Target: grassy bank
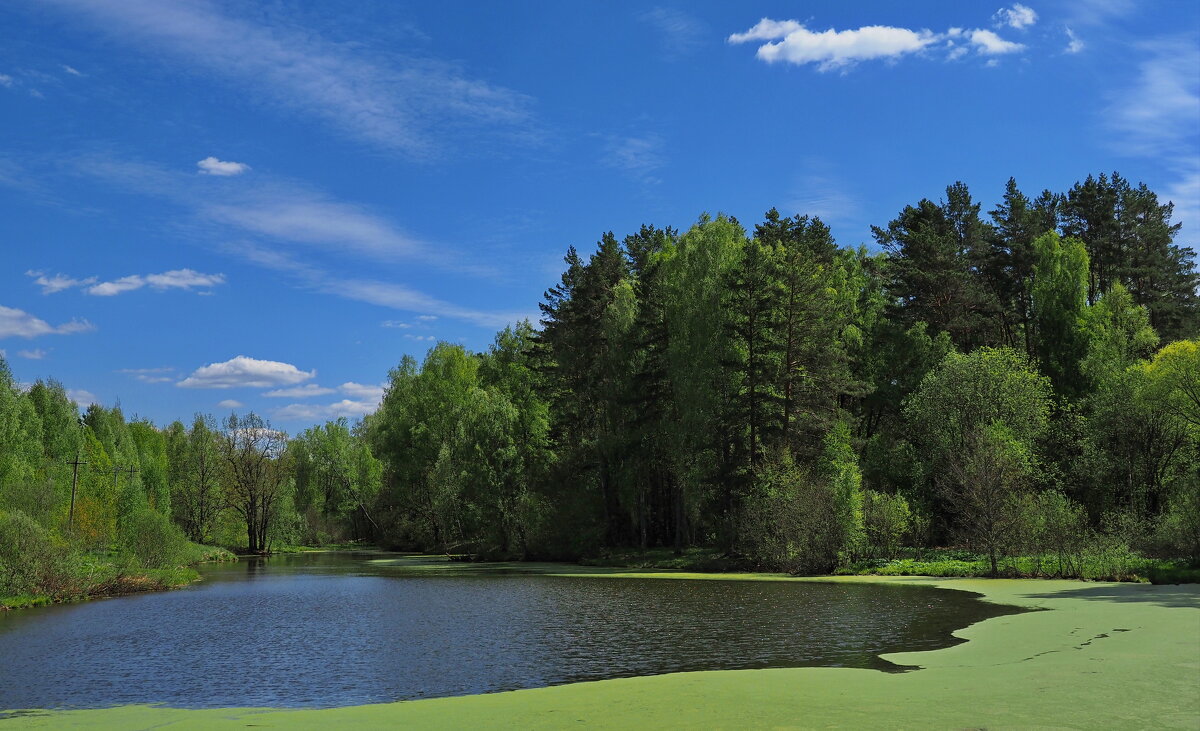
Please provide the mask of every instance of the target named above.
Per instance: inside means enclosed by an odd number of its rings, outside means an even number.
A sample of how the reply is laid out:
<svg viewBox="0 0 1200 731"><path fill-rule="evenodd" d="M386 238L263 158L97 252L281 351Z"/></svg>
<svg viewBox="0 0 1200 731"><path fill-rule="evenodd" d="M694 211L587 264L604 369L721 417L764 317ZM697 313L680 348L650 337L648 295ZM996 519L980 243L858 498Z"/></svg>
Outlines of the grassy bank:
<svg viewBox="0 0 1200 731"><path fill-rule="evenodd" d="M1095 581L1116 581L1142 583L1200 583L1200 569L1191 567L1186 561L1145 557L1126 549L1066 556L1038 555L1007 557L1001 560L999 573L1001 578L1079 578ZM990 563L985 555L959 549L903 549L897 558L857 560L836 572L840 575L885 576L923 576L949 578L990 578ZM705 572L730 572L755 570L754 566L744 559L731 558L712 548L688 548L677 554L671 549L654 548L645 550L625 549L581 560L581 565L644 569L665 569Z"/></svg>
<svg viewBox="0 0 1200 731"><path fill-rule="evenodd" d="M886 655L887 660L923 668L899 675L859 669L813 668L703 672L604 681L483 695L317 710L223 709L197 711L141 706L83 711L30 713L5 721L14 728L241 728L248 725L294 728L358 727L473 728L481 727L554 728L577 724L599 727L714 728L773 727L923 728L1004 727L1197 728L1200 715L1200 587L1043 580L1005 580L862 577L803 579L758 575L709 575L705 578L917 583L979 593L988 601L1047 610L994 618L956 632L966 643L938 651ZM539 574L701 577L654 571L645 573L540 565Z"/></svg>
<svg viewBox="0 0 1200 731"><path fill-rule="evenodd" d="M149 591L158 591L181 587L198 580L199 575L194 566L199 563L217 561L237 561L236 556L225 549L189 542L181 552L175 565L155 568L144 568L122 551L95 551L80 553L64 553L53 567L53 574L46 573L38 583L38 590L22 592L0 597L0 610L18 609Z"/></svg>

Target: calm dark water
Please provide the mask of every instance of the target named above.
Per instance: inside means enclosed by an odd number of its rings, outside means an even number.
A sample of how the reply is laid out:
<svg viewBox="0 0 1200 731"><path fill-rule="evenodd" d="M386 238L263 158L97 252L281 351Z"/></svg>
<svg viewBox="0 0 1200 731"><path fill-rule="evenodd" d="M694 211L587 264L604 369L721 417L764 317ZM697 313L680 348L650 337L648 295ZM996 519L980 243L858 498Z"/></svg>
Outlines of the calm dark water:
<svg viewBox="0 0 1200 731"><path fill-rule="evenodd" d="M580 681L681 671L802 666L841 666L900 670L877 657L880 653L941 648L958 643L949 632L985 618L1018 610L984 603L966 593L907 586L704 580L573 578L487 571L468 566L450 571L409 559L380 560L379 554L306 554L207 568L205 582L181 591L125 597L76 605L0 613L0 709L91 707L136 703L159 703L192 708L228 706L319 707L498 691Z"/></svg>

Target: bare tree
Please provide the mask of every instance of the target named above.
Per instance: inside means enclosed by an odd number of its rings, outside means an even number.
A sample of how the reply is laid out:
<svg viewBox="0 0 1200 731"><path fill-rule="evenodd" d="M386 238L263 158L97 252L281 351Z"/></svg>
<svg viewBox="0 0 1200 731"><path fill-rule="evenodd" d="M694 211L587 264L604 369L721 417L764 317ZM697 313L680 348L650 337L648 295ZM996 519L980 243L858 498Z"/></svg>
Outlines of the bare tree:
<svg viewBox="0 0 1200 731"><path fill-rule="evenodd" d="M225 421L219 443L226 473L223 488L226 503L243 518L247 530L248 550L253 553L268 551L268 531L276 515L285 491L287 480L287 471L282 459L287 435L272 428L268 422L252 412L240 419L233 413Z"/></svg>

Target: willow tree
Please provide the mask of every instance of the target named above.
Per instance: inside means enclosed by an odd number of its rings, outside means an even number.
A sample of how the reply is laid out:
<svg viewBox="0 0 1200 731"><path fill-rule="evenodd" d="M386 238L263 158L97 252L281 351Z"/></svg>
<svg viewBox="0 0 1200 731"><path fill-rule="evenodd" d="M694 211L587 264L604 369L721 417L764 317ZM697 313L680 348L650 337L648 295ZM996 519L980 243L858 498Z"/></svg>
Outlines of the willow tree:
<svg viewBox="0 0 1200 731"><path fill-rule="evenodd" d="M1047 232L1033 241L1036 260L1031 291L1036 349L1042 370L1050 379L1059 394L1080 395L1084 386L1080 365L1087 352L1087 342L1084 327L1084 316L1088 306L1088 255L1083 243L1075 238L1061 239L1055 232Z"/></svg>

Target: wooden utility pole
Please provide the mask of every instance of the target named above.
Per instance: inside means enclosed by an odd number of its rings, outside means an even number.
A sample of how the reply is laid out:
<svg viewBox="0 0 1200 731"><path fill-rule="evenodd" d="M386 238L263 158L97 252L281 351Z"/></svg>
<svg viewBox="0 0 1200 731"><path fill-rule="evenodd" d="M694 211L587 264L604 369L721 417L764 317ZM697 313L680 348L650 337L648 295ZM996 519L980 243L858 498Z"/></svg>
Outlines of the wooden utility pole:
<svg viewBox="0 0 1200 731"><path fill-rule="evenodd" d="M81 461L77 452L74 460L67 463L73 465L73 477L71 499L68 523L68 532L73 532L73 515L76 497L78 473L78 468L89 463Z"/></svg>
<svg viewBox="0 0 1200 731"><path fill-rule="evenodd" d="M111 469L113 474L114 496L119 495L119 486L118 475L126 469L118 465L114 465Z"/></svg>

